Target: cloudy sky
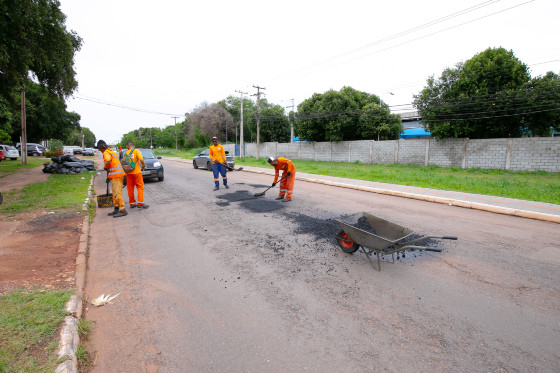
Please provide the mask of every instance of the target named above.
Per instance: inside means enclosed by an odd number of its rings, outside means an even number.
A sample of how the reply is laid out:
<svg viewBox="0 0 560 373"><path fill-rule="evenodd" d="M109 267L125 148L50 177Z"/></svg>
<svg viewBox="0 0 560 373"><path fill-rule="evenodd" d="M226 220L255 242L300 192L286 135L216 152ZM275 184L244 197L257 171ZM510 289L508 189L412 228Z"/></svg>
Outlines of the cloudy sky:
<svg viewBox="0 0 560 373"><path fill-rule="evenodd" d="M164 127L183 120L185 114L204 102L216 102L240 91L253 95L258 91L253 86L261 86L269 101L286 107L297 104L314 94L347 86L380 96L394 112L411 111L413 96L419 92L430 75L439 76L444 69L466 60L489 47L503 47L514 52L521 61L529 65L533 77L552 71L560 74L560 47L557 20L560 13L560 0L466 0L462 1L436 0L395 0L388 2L368 0L282 0L216 0L212 1L150 0L61 0L61 9L67 16L67 28L76 32L83 38L83 46L74 59L79 88L67 101L68 109L81 115L81 125L90 129L98 138L117 143L123 134L139 127Z"/></svg>

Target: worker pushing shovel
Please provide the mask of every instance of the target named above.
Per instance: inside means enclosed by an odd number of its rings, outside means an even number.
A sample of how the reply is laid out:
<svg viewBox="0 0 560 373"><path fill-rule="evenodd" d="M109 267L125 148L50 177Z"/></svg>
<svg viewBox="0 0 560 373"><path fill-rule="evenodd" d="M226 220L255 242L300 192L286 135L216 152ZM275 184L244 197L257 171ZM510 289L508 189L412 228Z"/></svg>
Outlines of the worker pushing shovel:
<svg viewBox="0 0 560 373"><path fill-rule="evenodd" d="M280 169L283 171L282 177L280 180L280 189L279 194L276 200L281 200L284 202L291 202L293 193L295 178L295 173L296 169L292 161L286 158L281 157L277 158L273 157L269 157L267 162L275 168L275 176L271 187L274 187L278 181Z"/></svg>

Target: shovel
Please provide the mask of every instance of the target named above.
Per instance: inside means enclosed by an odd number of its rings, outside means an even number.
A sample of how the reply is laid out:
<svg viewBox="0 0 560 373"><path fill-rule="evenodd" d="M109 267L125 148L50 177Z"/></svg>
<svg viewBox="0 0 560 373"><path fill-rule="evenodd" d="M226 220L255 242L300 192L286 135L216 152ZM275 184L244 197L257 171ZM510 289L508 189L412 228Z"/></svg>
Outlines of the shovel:
<svg viewBox="0 0 560 373"><path fill-rule="evenodd" d="M107 177L106 181L107 187L107 192L105 195L101 195L97 196L97 201L99 209L100 208L109 207L113 207L114 205L113 201L112 194L109 194L109 180Z"/></svg>
<svg viewBox="0 0 560 373"><path fill-rule="evenodd" d="M243 167L240 167L236 169L232 167L231 167L225 163L220 163L224 166L225 166L228 171L239 171L243 170Z"/></svg>
<svg viewBox="0 0 560 373"><path fill-rule="evenodd" d="M263 192L254 194L254 197L259 197L264 196L267 191L272 188L281 181L289 175L285 175L287 176L284 176L278 180L278 182L274 184L275 185L269 187L265 190Z"/></svg>

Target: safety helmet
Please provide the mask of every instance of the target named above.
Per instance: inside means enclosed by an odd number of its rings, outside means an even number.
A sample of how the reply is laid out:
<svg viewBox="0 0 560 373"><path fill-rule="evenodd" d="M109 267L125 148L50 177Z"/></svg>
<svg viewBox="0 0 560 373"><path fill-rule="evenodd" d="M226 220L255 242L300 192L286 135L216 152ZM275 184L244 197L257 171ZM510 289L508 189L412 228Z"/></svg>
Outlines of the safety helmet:
<svg viewBox="0 0 560 373"><path fill-rule="evenodd" d="M217 140L219 139L215 136L211 138L212 142L213 140Z"/></svg>
<svg viewBox="0 0 560 373"><path fill-rule="evenodd" d="M275 161L277 159L274 157L269 157L267 161L268 161L269 164Z"/></svg>

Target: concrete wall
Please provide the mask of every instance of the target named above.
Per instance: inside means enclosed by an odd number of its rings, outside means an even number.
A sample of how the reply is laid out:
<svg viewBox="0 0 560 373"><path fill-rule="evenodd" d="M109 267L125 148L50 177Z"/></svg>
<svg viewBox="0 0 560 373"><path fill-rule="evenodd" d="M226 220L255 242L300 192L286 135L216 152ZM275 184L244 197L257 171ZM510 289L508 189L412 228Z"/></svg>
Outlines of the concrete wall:
<svg viewBox="0 0 560 373"><path fill-rule="evenodd" d="M279 143L260 143L259 157L280 156L295 159L334 162L346 162L353 163L357 161L364 163L435 165L445 167L468 168L503 169L517 171L533 171L540 170L550 172L560 172L560 137L534 137L536 138L494 139L481 139L477 140L461 139L449 139L443 140L427 139L376 141L327 142ZM256 144L246 144L246 155L256 157ZM225 146L234 155L234 144Z"/></svg>

